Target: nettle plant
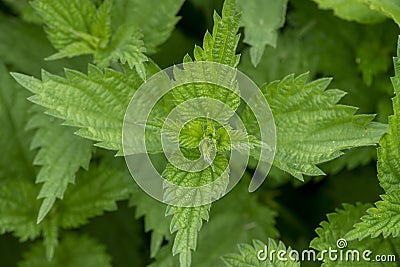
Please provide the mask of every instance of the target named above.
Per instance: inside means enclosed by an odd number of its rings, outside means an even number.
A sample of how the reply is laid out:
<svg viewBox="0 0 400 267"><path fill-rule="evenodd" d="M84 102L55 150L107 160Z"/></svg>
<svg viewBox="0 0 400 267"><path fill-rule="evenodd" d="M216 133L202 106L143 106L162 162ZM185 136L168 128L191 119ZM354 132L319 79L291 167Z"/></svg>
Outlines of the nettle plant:
<svg viewBox="0 0 400 267"><path fill-rule="evenodd" d="M348 241L346 249L372 250L373 255L393 255L400 260L400 101L398 95L393 98L393 116L390 106L390 95L400 93L400 58L394 58L395 75L390 86L391 59L399 31L394 22L400 23L400 5L396 0L316 1L319 6L308 0L229 0L221 1L175 0L59 0L5 1L0 4L0 121L2 126L0 142L3 155L0 159L0 230L1 266L94 266L300 266L301 259L258 258L257 253L262 249L290 251L309 247L319 252L338 247L337 240ZM158 186L165 191L158 201L144 192L135 181L152 182L145 171L134 173L140 161L130 161L130 155L147 155L157 172L166 181ZM243 100L244 87L235 79L239 69L259 85L258 92L250 104ZM321 256L323 266L397 266L397 262L337 261ZM239 179L230 184L236 164L231 164L234 150L249 155ZM342 202L352 202L337 209L315 232L319 235L308 244L309 231L325 212ZM214 25L191 54L187 48L197 42L198 23ZM158 99L153 96L152 83L157 75L162 75L157 85L173 87ZM300 191L308 186L314 189L320 186L322 194L316 193L309 202L302 202L311 191ZM335 76L334 86L348 88L350 94L339 104L346 92L328 88L332 81L328 75ZM220 181L205 191L188 193L180 188L198 188ZM373 204L380 194L373 165L377 157L377 181L384 191L380 200ZM163 145L163 138L177 144L173 153ZM146 121L132 120L149 108ZM160 67L183 63L172 68L169 77ZM230 124L235 115L244 127L235 128ZM284 201L300 202L297 212ZM303 212L315 218L309 222L298 216ZM350 104L360 105L361 111L380 115L364 115ZM223 80L223 85L209 83L209 78ZM327 197L332 203L319 206ZM138 146L135 140L144 141L145 147ZM173 117L168 117L177 107L181 107Z"/></svg>

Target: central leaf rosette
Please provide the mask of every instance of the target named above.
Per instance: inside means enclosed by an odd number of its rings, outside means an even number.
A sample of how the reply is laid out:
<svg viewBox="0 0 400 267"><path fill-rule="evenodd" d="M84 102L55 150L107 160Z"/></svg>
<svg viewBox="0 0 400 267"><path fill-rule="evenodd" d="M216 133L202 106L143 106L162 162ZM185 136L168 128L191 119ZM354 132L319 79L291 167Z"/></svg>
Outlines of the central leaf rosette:
<svg viewBox="0 0 400 267"><path fill-rule="evenodd" d="M218 122L215 122L209 119L197 119L187 122L182 129L179 134L179 148L188 148L194 154L200 153L203 160L209 165L213 168L213 159L215 158L217 151L223 151L223 148L230 144L229 142L230 140L229 136L225 128L218 125Z"/></svg>
<svg viewBox="0 0 400 267"><path fill-rule="evenodd" d="M233 131L228 122L234 115L240 104L240 100L235 79L235 72L223 74L208 68L203 68L199 65L194 65L184 69L175 68L174 73L175 81L178 85L170 91L174 104L164 121L161 133L161 144L169 163L162 175L169 183L165 183L165 189L164 200L171 201L172 199L185 206L191 203L210 202L221 197L226 192L229 181L229 172L228 163L230 156L230 139L228 131ZM211 77L225 77L226 87L213 83L207 82L206 76ZM200 188L194 191L186 188ZM197 82L191 82L195 78ZM198 75L193 78L193 74Z"/></svg>
<svg viewBox="0 0 400 267"><path fill-rule="evenodd" d="M256 168L255 176L250 187L253 191L265 178L259 176L270 168L274 154L275 140L275 130L271 112L267 103L257 87L245 76L235 69L225 65L207 62L189 62L163 71L150 78L135 94L128 108L124 123L123 140L125 157L133 177L144 190L157 199L173 206L191 207L208 204L220 198L232 189L242 177L248 162L251 150L256 150L264 168ZM250 108L260 126L260 138L248 135L245 126L240 118L241 105ZM162 153L168 161L165 169L158 173L148 155Z"/></svg>

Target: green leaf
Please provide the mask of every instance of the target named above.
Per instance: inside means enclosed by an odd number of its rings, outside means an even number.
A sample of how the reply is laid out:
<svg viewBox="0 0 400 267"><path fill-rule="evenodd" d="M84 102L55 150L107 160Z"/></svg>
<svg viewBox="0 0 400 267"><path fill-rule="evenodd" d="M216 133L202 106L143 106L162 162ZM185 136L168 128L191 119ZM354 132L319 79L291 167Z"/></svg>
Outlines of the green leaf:
<svg viewBox="0 0 400 267"><path fill-rule="evenodd" d="M76 0L70 1L64 0L55 2L47 0L36 0L33 5L37 11L43 18L48 36L53 46L60 51L47 59L51 60L88 54L94 55L94 62L99 66L104 68L119 60L123 63L127 62L131 68L136 67L143 80L145 77L145 70L142 62L147 61L147 57L142 53L146 52L143 42L141 33L134 27L127 27L127 25L122 25L113 32L111 30L111 14L112 0L105 0L98 8L89 0Z"/></svg>
<svg viewBox="0 0 400 267"><path fill-rule="evenodd" d="M345 253L351 250L357 250L360 254L360 261L355 260L350 262L338 260L334 261L329 258L327 253L325 254L323 267L336 266L350 267L379 266L397 266L395 262L382 262L378 263L371 260L370 262L363 260L362 255L363 251L368 250L373 251L369 258L373 260L376 255L396 255L396 253L399 249L399 239L385 239L381 238L377 239L370 239L362 241L357 241L347 242L347 246L341 249L338 246L338 240L344 238L346 234L365 212L370 206L369 204L361 204L359 203L355 205L343 204L343 209L337 209L335 213L327 214L328 222L325 221L321 223L321 227L315 230L319 237L313 239L310 245L313 248L319 251L328 250L341 250Z"/></svg>
<svg viewBox="0 0 400 267"><path fill-rule="evenodd" d="M223 257L223 260L226 266L231 267L253 266L256 267L258 266L263 267L269 266L284 267L289 267L300 266L299 262L288 259L288 261L281 261L276 258L270 259L269 257L264 261L260 261L257 257L258 252L261 250L265 250L266 246L268 248L267 251L275 250L276 251L286 251L288 256L291 250L291 247L286 248L284 244L280 240L277 244L273 239L268 239L267 245L258 240L253 240L253 246L246 244L238 244L239 254L229 254Z"/></svg>
<svg viewBox="0 0 400 267"><path fill-rule="evenodd" d="M237 33L239 28L240 18L241 17L237 10L235 1L231 0L225 0L222 12L222 17L215 12L214 15L214 25L212 35L208 32L206 32L203 43L203 48L196 46L194 52L195 61L202 61L215 62L228 65L234 67L236 67L240 59L240 55L236 55L236 50L240 37Z"/></svg>
<svg viewBox="0 0 400 267"><path fill-rule="evenodd" d="M369 236L375 238L382 234L384 238L391 236L396 237L400 237L400 190L395 190L381 196L382 200L375 203L375 207L368 209L367 212L368 214L361 217L361 222L355 224L353 230L348 233L346 237L350 240L358 239L361 240Z"/></svg>
<svg viewBox="0 0 400 267"><path fill-rule="evenodd" d="M0 158L0 180L15 179L19 179L23 178L28 179L33 179L36 174L32 166L33 154L29 149L29 145L31 138L30 134L24 131L29 115L30 103L26 99L27 95L12 79L8 73L4 65L0 62L0 124L2 125L2 129L0 132L0 145L1 149L5 155Z"/></svg>
<svg viewBox="0 0 400 267"><path fill-rule="evenodd" d="M102 214L106 211L112 211L117 209L116 201L127 199L131 190L132 182L130 175L123 167L123 165L111 160L102 159L99 163L92 163L89 168L89 171L80 171L77 176L75 184L68 187L63 200L57 205L57 214L59 221L59 225L64 228L74 228L86 224L91 217L97 216Z"/></svg>
<svg viewBox="0 0 400 267"><path fill-rule="evenodd" d="M201 141L204 137L204 122L197 120L192 120L185 124L185 125L181 130L177 127L176 128L173 126L178 125L173 123L169 123L165 126L169 127L166 130L168 131L171 126L175 128L176 129L170 129L174 131L179 131L180 130L179 137L179 145L184 148L195 148L199 147Z"/></svg>
<svg viewBox="0 0 400 267"><path fill-rule="evenodd" d="M400 161L400 95L400 40L399 38L398 49L398 57L394 58L395 77L392 78L392 82L396 96L392 99L394 115L389 116L389 132L380 140L380 148L378 148L378 162L377 166L378 170L378 177L380 184L387 193L400 189L400 167L398 162Z"/></svg>
<svg viewBox="0 0 400 267"><path fill-rule="evenodd" d="M166 215L173 215L170 227L171 234L176 232L176 234L172 251L173 255L180 254L180 266L185 267L191 266L191 251L196 250L198 234L201 228L203 220L208 221L211 204L192 207L186 207L168 206ZM187 187L198 187L209 184L217 179L219 179L226 188L228 181L228 173L226 170L228 163L224 155L217 154L213 162L213 167L209 167L199 172L188 172L181 170L169 163L168 164L163 174L163 177L174 184ZM217 189L215 193L220 194L224 191ZM170 193L167 188L166 195ZM196 154L193 154L194 158L196 158ZM183 197L178 194L178 197Z"/></svg>
<svg viewBox="0 0 400 267"><path fill-rule="evenodd" d="M400 91L400 40L399 38L398 51L398 57L394 58L395 73L395 77L392 78L392 82L396 96L392 99L393 105L394 115L389 117L389 132L380 140L380 148L378 148L378 178L386 194L381 196L382 200L376 203L376 207L369 209L366 215L361 218L361 222L356 224L354 229L348 233L348 238L353 239L363 239L368 236L376 237L381 234L385 237L391 236L398 237L400 236L400 176L400 168L399 164L400 156L400 138L399 134L400 130L400 99L399 95Z"/></svg>
<svg viewBox="0 0 400 267"><path fill-rule="evenodd" d="M135 67L141 78L145 81L145 77L146 71L143 64L149 59L143 54L146 52L146 48L144 47L143 36L139 30L133 27L127 27L121 26L113 36L111 41L109 45L106 49L100 50L95 54L94 62L101 67L106 67L111 65L111 64L120 60L122 64L128 63L129 67L133 69Z"/></svg>
<svg viewBox="0 0 400 267"><path fill-rule="evenodd" d="M154 53L159 45L165 42L170 35L179 19L176 15L180 9L184 1L185 0L166 0L162 1L154 0L128 0L124 1L114 1L114 5L112 11L112 26L115 32L120 27L124 25L128 27L140 28L144 36L143 40L147 51L150 53Z"/></svg>
<svg viewBox="0 0 400 267"><path fill-rule="evenodd" d="M381 22L384 18L386 16L392 19L400 26L400 3L395 0L313 0L319 4L320 8L327 9L333 9L336 15L344 19L350 20L354 20L358 22L365 23L372 23Z"/></svg>
<svg viewBox="0 0 400 267"><path fill-rule="evenodd" d="M44 257L45 255L44 247L40 244L34 244L26 254L25 252L24 259L19 264L20 267L55 267L59 266L74 267L111 267L111 257L107 254L104 246L93 239L86 236L79 236L71 234L67 234L62 240L56 252L53 260L49 261Z"/></svg>
<svg viewBox="0 0 400 267"><path fill-rule="evenodd" d="M209 215L210 205L203 205L205 206L187 208L185 207L178 207L170 206L168 207L166 215L173 215L171 223L171 233L177 232L175 237L172 251L173 255L179 254L180 267L187 267L191 266L191 251L196 250L198 234L202 226L204 220L208 221Z"/></svg>
<svg viewBox="0 0 400 267"><path fill-rule="evenodd" d="M81 167L87 169L90 161L92 150L92 143L73 134L76 129L69 127L61 126L61 120L50 117L41 113L43 109L38 109L37 113L32 116L27 126L27 129L37 129L36 133L31 144L31 149L41 148L35 157L34 164L42 166L36 178L36 183L44 183L37 199L43 199L37 220L39 224L52 208L57 198L62 199L69 183L75 183L75 174Z"/></svg>
<svg viewBox="0 0 400 267"><path fill-rule="evenodd" d="M256 67L260 61L267 45L274 47L276 47L278 36L278 29L284 25L286 13L287 0L267 0L269 1L261 0L251 1L237 0L238 9L242 11L242 26L244 26L244 31L245 35L244 42L251 46L250 53L252 64Z"/></svg>
<svg viewBox="0 0 400 267"><path fill-rule="evenodd" d="M368 2L371 0L313 0L318 3L321 9L333 9L334 13L339 17L347 20L356 21L362 23L375 23L383 21L385 17L381 14L375 11L371 10Z"/></svg>
<svg viewBox="0 0 400 267"><path fill-rule="evenodd" d="M174 70L174 74L179 84L172 92L174 104L177 106L185 102L186 105L190 105L190 107L185 109L180 108L180 114L182 117L189 116L193 116L193 112L200 114L206 114L211 118L219 118L219 122L226 124L240 104L239 92L235 78L235 72L233 69L225 67L220 68L220 65L208 65L203 68L201 64L186 64L183 71L176 68ZM200 81L209 81L210 78L206 76L211 74L216 76L212 79L219 79L224 74L224 86L218 85L219 80L214 80L214 83ZM223 103L229 107L224 109L219 105L215 105L211 99L216 99ZM196 98L207 98L199 101L189 101ZM194 51L202 51L200 47L196 47ZM197 56L196 60L201 60L203 59ZM189 60L189 57L185 57L184 61ZM233 54L233 58L237 57Z"/></svg>
<svg viewBox="0 0 400 267"><path fill-rule="evenodd" d="M26 75L14 73L13 75L16 80L35 95L30 98L31 101L46 108L48 114L65 120L64 124L81 128L76 134L91 140L101 141L95 145L112 150L118 150L122 155L122 129L124 116L130 100L133 95L143 82L139 75L133 70L126 68L124 73L109 69L102 70L90 64L88 70L88 75L72 70L65 70L66 78L54 75L44 71L42 73L42 81ZM152 63L148 63L146 67L147 76L150 76L158 71L158 67Z"/></svg>
<svg viewBox="0 0 400 267"><path fill-rule="evenodd" d="M97 49L106 47L108 43L111 34L110 25L110 15L111 1L105 1L96 11L96 6L89 0L63 0L59 1L43 0L37 0L33 2L34 8L41 16L46 26L46 30L49 39L53 45L59 52L48 59L57 59L65 57L72 57L87 54L94 54Z"/></svg>
<svg viewBox="0 0 400 267"><path fill-rule="evenodd" d="M261 89L267 100L274 116L277 134L277 144L274 165L302 180L304 175L315 176L325 174L315 165L337 158L343 154L342 150L354 147L367 146L376 144L387 129L387 125L371 122L373 115L355 115L357 108L336 104L346 93L336 89L326 90L331 79L320 79L307 84L308 74L304 74L297 77L290 75L286 77L281 81L276 81L262 87ZM258 125L252 115L247 108L243 116L251 135L258 136ZM253 150L253 156L259 157L258 152Z"/></svg>
<svg viewBox="0 0 400 267"><path fill-rule="evenodd" d="M400 26L400 4L398 1L394 0L364 0L362 1L367 2L372 10L375 10L391 18Z"/></svg>
<svg viewBox="0 0 400 267"><path fill-rule="evenodd" d="M40 235L42 226L37 224L35 219L41 203L36 198L38 192L37 187L35 187L33 183L19 179L11 179L7 181L1 181L0 192L0 233L11 232L22 241L31 240L36 238Z"/></svg>

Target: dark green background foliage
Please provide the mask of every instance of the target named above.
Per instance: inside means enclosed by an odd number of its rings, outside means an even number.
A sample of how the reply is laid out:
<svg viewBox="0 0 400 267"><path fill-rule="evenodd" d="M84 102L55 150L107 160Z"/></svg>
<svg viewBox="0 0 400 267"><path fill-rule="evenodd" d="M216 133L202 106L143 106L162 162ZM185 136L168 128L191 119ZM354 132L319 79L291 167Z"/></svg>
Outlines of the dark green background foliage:
<svg viewBox="0 0 400 267"><path fill-rule="evenodd" d="M393 66L399 32L400 6L395 0L358 0L330 1L314 0L182 0L34 0L0 0L0 240L0 266L42 267L49 266L87 267L92 266L163 266L268 266L255 260L256 250L267 244L272 248L303 250L310 247L320 251L329 246L335 247L337 239L346 237L351 248L368 248L377 253L394 254L400 261L400 141L399 100L393 92L400 93L400 61L396 58ZM278 144L274 165L263 185L254 193L246 192L256 161L251 161L239 185L224 198L208 206L193 209L169 207L150 198L134 183L121 156L121 133L123 116L134 91L147 79L160 69L184 62L189 61L214 61L236 67L255 81L269 102L275 117ZM307 266L399 266L394 263L334 263L327 261L301 264ZM252 135L257 138L259 133L245 109L242 116ZM166 164L165 157L154 155L153 160L162 172ZM267 262L273 266L298 266L297 262ZM166 178L172 180L171 169L167 167Z"/></svg>

